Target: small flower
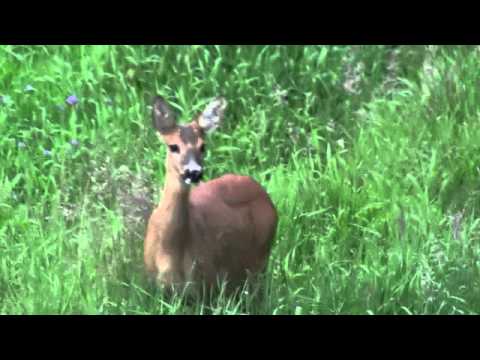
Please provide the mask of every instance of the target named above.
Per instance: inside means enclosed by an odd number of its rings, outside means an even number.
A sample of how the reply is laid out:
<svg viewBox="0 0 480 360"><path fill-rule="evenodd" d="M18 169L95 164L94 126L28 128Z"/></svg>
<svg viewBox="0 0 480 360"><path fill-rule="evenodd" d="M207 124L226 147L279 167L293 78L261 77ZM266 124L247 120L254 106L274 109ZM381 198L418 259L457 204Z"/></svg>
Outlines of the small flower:
<svg viewBox="0 0 480 360"><path fill-rule="evenodd" d="M21 149L26 147L26 144L24 142L20 141L18 142L17 143L17 147Z"/></svg>
<svg viewBox="0 0 480 360"><path fill-rule="evenodd" d="M67 203L60 205L60 207L62 211L63 216L69 221L73 220L77 214L78 208L75 204Z"/></svg>
<svg viewBox="0 0 480 360"><path fill-rule="evenodd" d="M11 97L7 95L2 95L4 96L0 96L0 104L7 105L11 104L12 102Z"/></svg>
<svg viewBox="0 0 480 360"><path fill-rule="evenodd" d="M69 143L71 144L69 145L75 146L75 147L79 145L79 141L75 139L72 139Z"/></svg>
<svg viewBox="0 0 480 360"><path fill-rule="evenodd" d="M29 84L25 86L24 91L27 92L31 92L35 91L35 90L32 85Z"/></svg>
<svg viewBox="0 0 480 360"><path fill-rule="evenodd" d="M71 95L66 99L66 103L72 106L76 105L78 103L78 99L75 95Z"/></svg>
<svg viewBox="0 0 480 360"><path fill-rule="evenodd" d="M132 80L134 78L135 74L135 70L131 68L127 70L126 77L128 80Z"/></svg>
<svg viewBox="0 0 480 360"><path fill-rule="evenodd" d="M277 102L277 104L286 104L288 101L288 90L280 88L280 86L276 85L275 84L273 96Z"/></svg>
<svg viewBox="0 0 480 360"><path fill-rule="evenodd" d="M52 152L50 150L46 149L43 150L43 155L49 157L53 156L52 155Z"/></svg>

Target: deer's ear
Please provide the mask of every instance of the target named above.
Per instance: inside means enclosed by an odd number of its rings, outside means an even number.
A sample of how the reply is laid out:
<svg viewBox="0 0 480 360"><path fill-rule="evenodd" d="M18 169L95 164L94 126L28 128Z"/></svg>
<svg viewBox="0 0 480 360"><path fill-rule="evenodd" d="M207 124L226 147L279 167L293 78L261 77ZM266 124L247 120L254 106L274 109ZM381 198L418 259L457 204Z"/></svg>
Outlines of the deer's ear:
<svg viewBox="0 0 480 360"><path fill-rule="evenodd" d="M177 127L176 119L175 115L165 100L160 96L156 96L153 101L152 118L154 128L158 130L162 134L169 133Z"/></svg>
<svg viewBox="0 0 480 360"><path fill-rule="evenodd" d="M222 97L217 97L208 104L197 120L198 125L206 132L211 132L215 130L221 123L224 117L224 112L227 106L227 101Z"/></svg>

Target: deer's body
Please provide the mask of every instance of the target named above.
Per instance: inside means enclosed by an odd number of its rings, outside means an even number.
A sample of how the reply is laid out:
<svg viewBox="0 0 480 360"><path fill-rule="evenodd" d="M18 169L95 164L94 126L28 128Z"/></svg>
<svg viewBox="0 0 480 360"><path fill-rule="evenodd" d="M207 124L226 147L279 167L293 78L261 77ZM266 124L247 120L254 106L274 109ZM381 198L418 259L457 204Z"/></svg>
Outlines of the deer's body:
<svg viewBox="0 0 480 360"><path fill-rule="evenodd" d="M277 226L277 213L267 193L258 183L249 177L229 174L194 187L190 187L190 177L198 181L198 174L188 169L201 163L199 155L194 161L194 151L203 144L203 129L195 122L184 128L175 125L175 129L163 132L163 139L169 144L182 142L182 149L176 148L178 156L171 154L167 157L166 178L161 201L152 214L148 226L144 246L144 260L147 271L161 284L182 286L187 283L204 284L211 287L216 285L219 280L226 279L230 285L236 285L250 277L263 271L267 263L270 250ZM181 158L180 154L190 154L191 158Z"/></svg>
<svg viewBox="0 0 480 360"><path fill-rule="evenodd" d="M211 286L216 284L218 277L227 277L229 282L238 283L245 279L249 273L260 273L265 267L274 234L277 218L275 210L268 196L260 186L249 177L232 175L226 175L209 182L201 184L193 190L175 194L165 192L162 201L154 212L149 223L145 245L145 262L149 271L163 283L170 285L201 281Z"/></svg>

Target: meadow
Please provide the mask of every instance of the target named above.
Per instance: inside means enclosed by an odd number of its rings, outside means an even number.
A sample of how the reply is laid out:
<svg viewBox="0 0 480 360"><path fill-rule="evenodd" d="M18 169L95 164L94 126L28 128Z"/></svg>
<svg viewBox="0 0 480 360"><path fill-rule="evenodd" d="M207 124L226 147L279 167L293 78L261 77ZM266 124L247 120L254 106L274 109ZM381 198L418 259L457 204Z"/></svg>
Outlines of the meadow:
<svg viewBox="0 0 480 360"><path fill-rule="evenodd" d="M480 179L480 48L470 46L21 46L0 45L0 314L478 314L480 310ZM266 295L258 302L246 290L239 299L220 295L212 303L188 302L180 295L168 299L146 281L143 269L143 241L146 219L163 186L165 149L152 128L150 101L158 92L176 108L183 121L189 120L212 98L221 94L230 101L223 126L208 139L206 180L231 172L250 175L267 189L278 210L280 221L264 282Z"/></svg>

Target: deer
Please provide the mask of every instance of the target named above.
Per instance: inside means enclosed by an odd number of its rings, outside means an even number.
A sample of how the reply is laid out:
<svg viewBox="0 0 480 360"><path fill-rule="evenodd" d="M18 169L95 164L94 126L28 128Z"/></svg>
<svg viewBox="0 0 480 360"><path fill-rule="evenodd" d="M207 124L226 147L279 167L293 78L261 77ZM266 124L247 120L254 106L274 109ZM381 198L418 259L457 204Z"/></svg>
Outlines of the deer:
<svg viewBox="0 0 480 360"><path fill-rule="evenodd" d="M153 211L148 221L144 243L144 264L147 274L160 287L172 290L184 289L188 283L198 290L202 285L211 290L222 281L226 281L228 291L236 289L247 281L265 272L277 229L278 219L277 211L270 197L258 182L248 176L229 173L206 182L202 181L204 167L203 162L206 151L206 137L220 126L223 120L227 102L225 98L218 96L209 102L203 111L186 124L182 125L177 123L177 116L163 97L156 95L153 100L152 117L153 126L159 139L167 146L164 186L158 205Z"/></svg>

